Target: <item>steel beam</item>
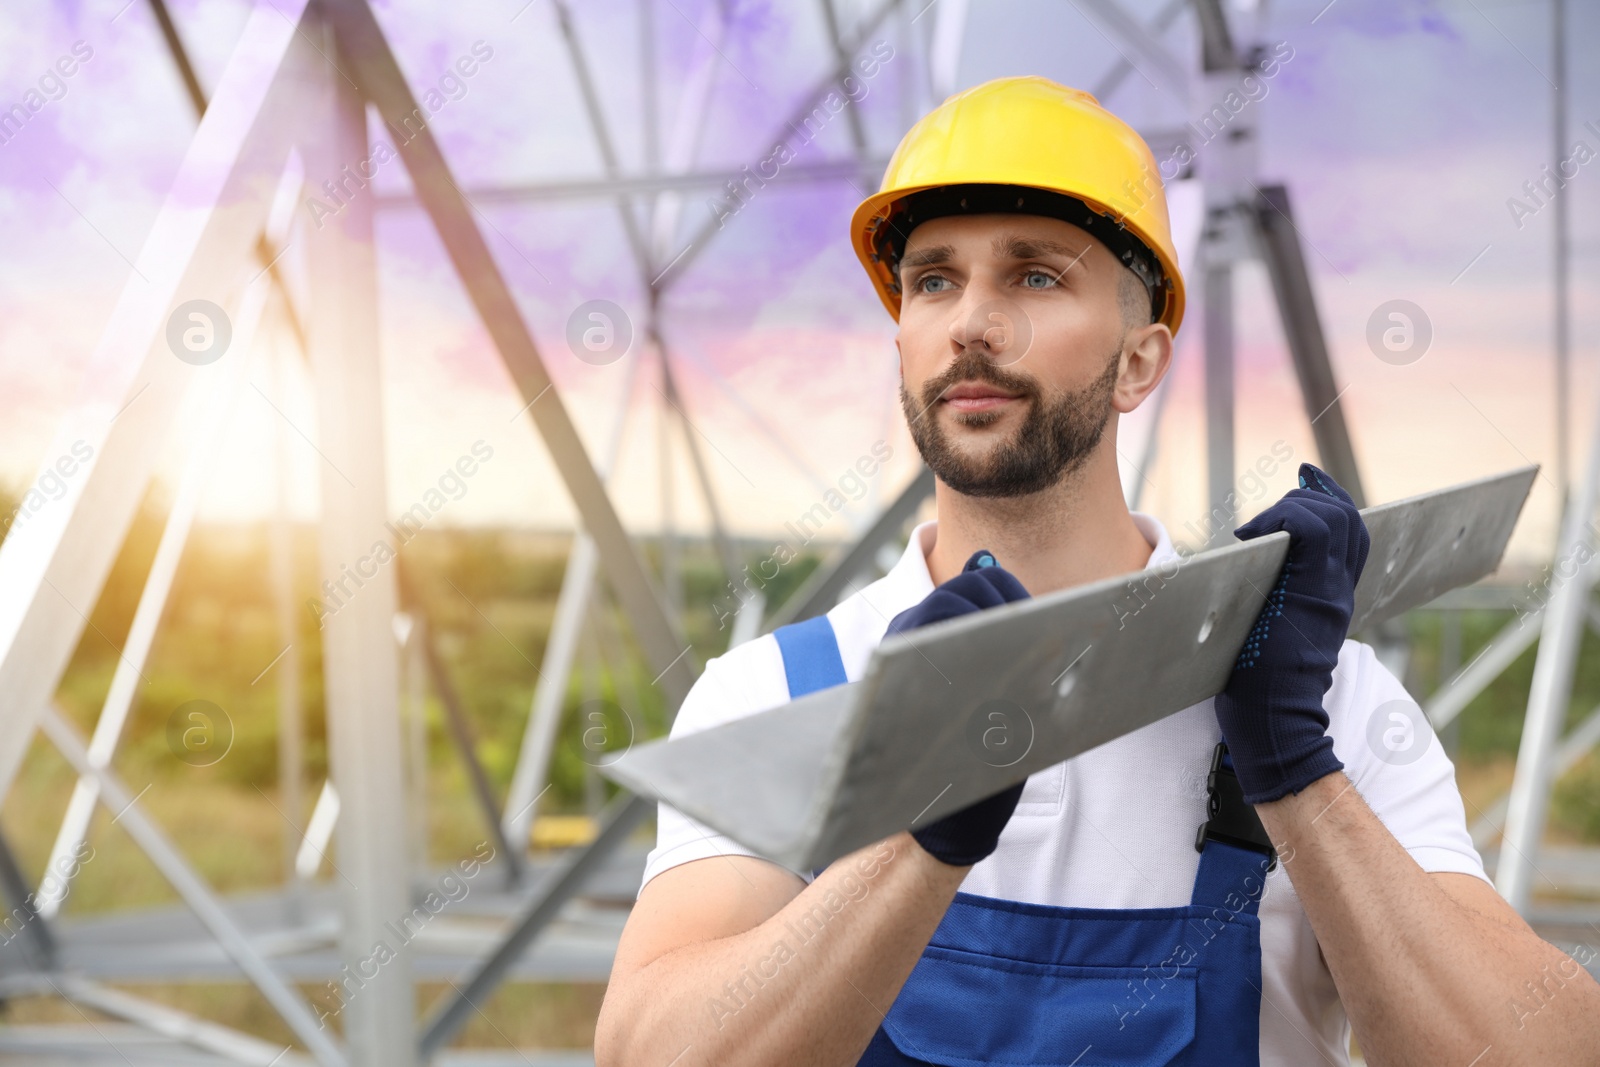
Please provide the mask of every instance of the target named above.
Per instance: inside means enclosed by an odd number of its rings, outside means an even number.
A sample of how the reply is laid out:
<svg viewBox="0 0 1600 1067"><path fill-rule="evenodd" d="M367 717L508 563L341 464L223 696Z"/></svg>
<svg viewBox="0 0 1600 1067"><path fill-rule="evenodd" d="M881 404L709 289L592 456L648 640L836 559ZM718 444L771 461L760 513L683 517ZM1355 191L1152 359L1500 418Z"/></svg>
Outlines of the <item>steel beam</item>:
<svg viewBox="0 0 1600 1067"><path fill-rule="evenodd" d="M202 118L208 106L208 101L188 53L164 0L149 0L151 9L197 118ZM276 242L264 235L255 243L255 256L279 293L284 306L286 319L298 345L304 350L305 336L303 324L278 264L281 254Z"/></svg>
<svg viewBox="0 0 1600 1067"><path fill-rule="evenodd" d="M429 766L426 716L427 694L427 670L419 645L420 634L413 620L408 615L401 627L406 632L402 645L402 661L407 757L406 779L412 839L412 873L430 871L430 840L428 812L428 780Z"/></svg>
<svg viewBox="0 0 1600 1067"><path fill-rule="evenodd" d="M626 788L664 802L794 870L809 870L909 826L939 818L1073 756L1205 700L1224 688L1240 647L1280 572L1291 538L1281 531L1155 566L888 638L874 652L861 680L703 731L636 747L604 772ZM1538 468L1530 467L1363 511L1372 547L1356 594L1352 633L1381 622L1495 570ZM992 763L970 729L999 711L1024 743L1021 757Z"/></svg>
<svg viewBox="0 0 1600 1067"><path fill-rule="evenodd" d="M1184 64L1153 35L1137 22L1114 0L1073 0L1074 5L1135 55L1127 57L1139 72L1180 101L1186 100L1189 92L1188 78Z"/></svg>
<svg viewBox="0 0 1600 1067"><path fill-rule="evenodd" d="M286 898L288 919L298 924L305 915L305 880L300 876L296 858L302 843L304 820L304 724L301 679L302 668L298 626L300 616L295 605L295 532L290 511L291 472L290 427L280 418L274 426L274 507L269 530L269 566L273 595L274 619L283 648L277 664L278 760L279 801L284 813L283 843L285 876L290 885ZM289 362L280 356L271 360L277 402L287 409Z"/></svg>
<svg viewBox="0 0 1600 1067"><path fill-rule="evenodd" d="M736 390L715 370L703 352L697 352L692 345L679 344L674 351L685 357L701 370L707 380L744 413L760 434L814 489L819 496L827 492L831 485L800 456L794 445L775 430L756 407Z"/></svg>
<svg viewBox="0 0 1600 1067"><path fill-rule="evenodd" d="M850 583L874 557L880 548L899 533L925 500L933 493L935 480L931 470L921 466L918 473L900 494L842 556L832 563L821 566L807 580L780 608L766 626L768 630L824 613L836 604Z"/></svg>
<svg viewBox="0 0 1600 1067"><path fill-rule="evenodd" d="M47 466L85 444L94 454L68 482L67 494L12 529L0 547L0 796L8 791L37 722L79 639L156 464L161 445L190 386L208 369L178 359L167 346L167 320L179 304L198 298L229 307L247 276L248 253L262 228L305 107L305 88L323 61L298 34L305 0L288 0L280 5L254 8L137 261L135 275L125 285L84 377L84 390L47 453Z"/></svg>
<svg viewBox="0 0 1600 1067"><path fill-rule="evenodd" d="M710 519L713 546L729 583L735 583L743 566L728 532L700 443L696 436L699 432L688 417L683 395L678 388L672 360L660 331L658 311L652 308L648 332L657 350L662 378L663 400L676 416L699 488Z"/></svg>
<svg viewBox="0 0 1600 1067"><path fill-rule="evenodd" d="M849 70L854 56L845 52L838 15L831 0L819 0L826 36L836 64L842 69ZM852 144L858 160L865 164L868 151L866 132L862 117L858 109L848 107L846 116L849 125ZM834 83L848 95L843 77Z"/></svg>
<svg viewBox="0 0 1600 1067"><path fill-rule="evenodd" d="M1467 705L1531 646L1539 636L1539 622L1543 615L1542 608L1509 621L1468 664L1453 674L1428 700L1424 706L1425 715L1436 732L1442 730L1458 717Z"/></svg>
<svg viewBox="0 0 1600 1067"><path fill-rule="evenodd" d="M1586 610L1591 590L1585 563L1594 558L1596 545L1594 514L1600 499L1600 396L1597 392L1595 421L1587 465L1581 482L1566 503L1530 691L1506 819L1504 845L1495 878L1497 891L1520 913L1526 915L1532 899L1537 857L1543 835L1552 781L1549 768L1567 716L1580 644L1586 628ZM1560 573L1563 563L1572 566L1573 574L1564 578Z"/></svg>
<svg viewBox="0 0 1600 1067"><path fill-rule="evenodd" d="M41 986L72 1002L111 1017L133 1023L153 1033L223 1057L231 1062L254 1067L299 1067L310 1062L293 1052L291 1047L276 1045L246 1033L223 1026L99 983L68 975L44 978Z"/></svg>
<svg viewBox="0 0 1600 1067"><path fill-rule="evenodd" d="M261 953L218 902L213 892L153 821L146 816L134 796L109 769L92 764L83 743L72 726L53 708L46 708L39 717L43 732L79 775L94 775L100 784L100 800L236 964L323 1067L345 1067L345 1058L307 1005Z"/></svg>
<svg viewBox="0 0 1600 1067"><path fill-rule="evenodd" d="M574 534L527 721L501 820L504 835L520 853L528 847L530 829L536 814L536 803L547 787L549 767L583 622L593 600L599 560L594 543L580 525ZM608 480L617 460L627 425L627 411L643 360L632 352L626 358L629 364L617 412L601 462L600 475Z"/></svg>
<svg viewBox="0 0 1600 1067"><path fill-rule="evenodd" d="M431 1012L418 1047L422 1061L431 1060L453 1037L492 992L509 969L602 862L652 810L650 802L624 792L614 797L602 815L598 837L588 847L571 850L517 917L503 942L460 981L452 983L456 991L442 999Z"/></svg>
<svg viewBox="0 0 1600 1067"><path fill-rule="evenodd" d="M433 685L445 709L446 726L460 754L482 814L499 851L506 859L508 889L517 886L523 877L525 840L514 849L502 829L498 804L483 766L477 755L475 738L461 697L438 650L429 622L418 601L413 599L409 607L424 663Z"/></svg>
<svg viewBox="0 0 1600 1067"><path fill-rule="evenodd" d="M247 292L234 335L233 359L220 362L210 380L201 382L203 413L189 446L190 451L96 724L88 750L89 758L99 766L110 766L141 684L148 681L143 674L213 461L237 403L239 390L247 379L255 334L263 311L267 288L257 285ZM80 776L76 782L47 862L47 869L66 870L85 837L98 799L98 782L93 776ZM41 903L41 912L50 918L58 913L73 882L63 874L62 892Z"/></svg>
<svg viewBox="0 0 1600 1067"><path fill-rule="evenodd" d="M1231 538L1231 530L1237 510L1233 488L1235 475L1235 350L1233 284L1233 263L1212 261L1203 272L1204 328L1204 384L1207 473L1208 543L1224 532L1224 543Z"/></svg>
<svg viewBox="0 0 1600 1067"><path fill-rule="evenodd" d="M682 79L665 162L668 173L684 173L692 167L701 145L710 111L709 103L719 70L725 59L721 50L726 39L732 5L720 2L704 6L695 31L706 47L696 46L686 75ZM653 261L670 264L672 243L678 227L683 206L683 197L674 190L664 190L655 195L650 218L650 245ZM728 176L726 182L736 182L745 175L741 171ZM652 289L663 280L657 275L652 278Z"/></svg>
<svg viewBox="0 0 1600 1067"><path fill-rule="evenodd" d="M399 716L399 668L393 624L397 603L394 565L377 550L400 551L387 530L387 476L372 203L357 195L307 233L310 290L309 353L316 399L318 448L325 458L320 479L319 563L324 587L340 590L337 609L321 616L330 771L341 801L336 844L341 921L340 954L349 972L361 974L364 985L344 1002L342 1022L354 1067L407 1067L414 1062L415 1008L410 949L390 928L413 909L408 888L408 841ZM302 148L310 176L333 175L370 154L365 100L340 69L348 61L341 42L320 22L310 30L331 60L318 71L320 100ZM380 945L390 950L370 979L365 976Z"/></svg>
<svg viewBox="0 0 1600 1067"><path fill-rule="evenodd" d="M685 609L680 547L677 530L675 486L671 426L674 420L666 405L658 405L656 421L660 513L658 539L660 555L660 571L666 609L673 618L682 619Z"/></svg>
<svg viewBox="0 0 1600 1067"><path fill-rule="evenodd" d="M843 47L844 60L838 62L801 98L797 107L763 144L762 155L769 153L771 145L788 142L795 132L839 81L850 73L850 65L854 56L902 1L884 0L861 23L856 33ZM723 221L714 217L703 224L690 240L670 263L671 277L680 277L687 268L702 252L712 236L722 228ZM754 168L762 157L758 155L749 165Z"/></svg>
<svg viewBox="0 0 1600 1067"><path fill-rule="evenodd" d="M1119 51L1119 58L1093 87L1091 93L1103 104L1135 69L1133 64L1126 54ZM1176 19L1179 14L1190 5L1191 0L1171 0L1145 25L1144 32L1153 39L1159 39Z"/></svg>
<svg viewBox="0 0 1600 1067"><path fill-rule="evenodd" d="M620 176L620 163L608 127L586 56L579 41L568 5L562 0L553 0L557 23L570 58L585 110L607 178L614 180ZM654 274L648 247L630 201L626 196L617 196L615 204L637 265L647 282Z"/></svg>
<svg viewBox="0 0 1600 1067"><path fill-rule="evenodd" d="M43 910L55 897L40 898L30 887L5 834L0 831L0 891L13 905L5 910L5 924L8 929L14 916L21 913L22 937L33 949L27 955L32 966L42 971L53 971L56 966L57 948L48 917ZM58 880L63 878L63 868L48 863L45 870L46 877L53 871Z"/></svg>
<svg viewBox="0 0 1600 1067"><path fill-rule="evenodd" d="M313 879L326 857L338 819L340 804L339 796L332 777L324 780L296 853L295 864L296 871L301 880Z"/></svg>
<svg viewBox="0 0 1600 1067"><path fill-rule="evenodd" d="M580 530L576 531L563 579L514 773L501 819L504 836L520 851L527 849L537 803L548 785L548 768L553 752L569 679L585 617L589 609L599 561L591 540Z"/></svg>
<svg viewBox="0 0 1600 1067"><path fill-rule="evenodd" d="M694 679L694 667L686 661L689 649L676 626L663 609L656 587L616 514L567 411L554 387L521 313L472 216L472 209L454 180L430 129L425 127L408 139L396 139L412 180L465 287L507 367L590 535L594 538L608 578L625 608L636 636L673 710L681 703ZM337 29L342 54L347 55L365 93L389 125L399 127L419 107L370 9L360 0L328 0L327 16Z"/></svg>
<svg viewBox="0 0 1600 1067"><path fill-rule="evenodd" d="M1208 74L1240 71L1241 65L1225 13L1219 0L1192 0L1201 34L1202 52L1202 69Z"/></svg>
<svg viewBox="0 0 1600 1067"><path fill-rule="evenodd" d="M725 527L703 455L677 386L671 358L660 329L660 292L655 284L657 276L649 246L628 199L619 195L615 204L649 300L646 333L657 353L662 380L661 395L677 415L692 465L711 519L713 542L730 583L734 581L740 566ZM621 170L618 156L587 59L565 0L556 0L555 7L558 24L572 64L591 130L608 177L615 178ZM663 441L663 464L670 463L670 452Z"/></svg>
<svg viewBox="0 0 1600 1067"><path fill-rule="evenodd" d="M1562 739L1552 761L1549 784L1554 785L1600 743L1600 707L1596 707ZM1499 799L1472 824L1471 831L1474 845L1481 849L1487 847L1504 828L1509 802L1509 795Z"/></svg>
<svg viewBox="0 0 1600 1067"><path fill-rule="evenodd" d="M1565 503L1571 490L1569 463L1571 320L1570 312L1571 240L1570 217L1570 196L1552 196L1553 259L1552 268L1553 308L1553 341L1555 365L1556 481L1561 498ZM1567 129L1568 102L1566 0L1552 0L1551 46L1552 50L1552 163L1559 170L1565 167L1570 150Z"/></svg>
<svg viewBox="0 0 1600 1067"><path fill-rule="evenodd" d="M660 125L658 101L659 85L654 0L636 0L639 24L640 111L642 115L643 155L645 168L652 173L659 170L661 156L660 147Z"/></svg>
<svg viewBox="0 0 1600 1067"><path fill-rule="evenodd" d="M463 187L463 195L472 203L478 205L496 204L555 203L722 188L745 177L742 170L703 169L615 176ZM858 174L863 165L855 160L829 160L812 163L795 163L785 166L771 179L764 179L768 184L799 185L846 180ZM424 207L413 193L384 194L377 199L378 209L388 211L417 209ZM867 164L880 170L887 165L887 157L873 159Z"/></svg>
<svg viewBox="0 0 1600 1067"><path fill-rule="evenodd" d="M1328 349L1287 189L1280 184L1259 189L1253 214L1262 253L1276 298L1286 337L1322 465L1359 505L1365 504L1365 495Z"/></svg>

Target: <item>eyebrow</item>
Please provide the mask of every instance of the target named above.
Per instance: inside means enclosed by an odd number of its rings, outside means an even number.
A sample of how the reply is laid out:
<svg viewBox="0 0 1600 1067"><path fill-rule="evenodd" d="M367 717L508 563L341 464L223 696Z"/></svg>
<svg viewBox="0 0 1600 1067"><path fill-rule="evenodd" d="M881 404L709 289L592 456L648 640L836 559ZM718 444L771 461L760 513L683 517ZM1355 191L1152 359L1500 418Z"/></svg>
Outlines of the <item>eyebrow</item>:
<svg viewBox="0 0 1600 1067"><path fill-rule="evenodd" d="M1058 242L1046 239L1012 234L996 237L992 243L992 251L997 258L1018 260L1039 258L1048 255L1057 255L1071 257L1082 257L1080 252ZM955 254L954 246L946 244L932 246L906 254L899 263L900 269L945 263L951 260Z"/></svg>

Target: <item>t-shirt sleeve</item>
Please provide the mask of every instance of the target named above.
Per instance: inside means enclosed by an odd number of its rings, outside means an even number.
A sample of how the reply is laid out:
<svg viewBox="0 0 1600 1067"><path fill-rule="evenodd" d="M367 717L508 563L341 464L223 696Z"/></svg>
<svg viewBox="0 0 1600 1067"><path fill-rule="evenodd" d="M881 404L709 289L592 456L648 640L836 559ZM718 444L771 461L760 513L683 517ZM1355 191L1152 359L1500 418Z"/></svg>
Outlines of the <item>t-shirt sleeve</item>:
<svg viewBox="0 0 1600 1067"><path fill-rule="evenodd" d="M1325 702L1336 752L1354 786L1379 819L1424 871L1464 873L1489 881L1469 833L1462 798L1455 780L1454 766L1417 703L1366 643L1346 640Z"/></svg>
<svg viewBox="0 0 1600 1067"><path fill-rule="evenodd" d="M787 690L779 680L780 693L763 692L772 687L741 684L741 675L776 669L781 680L781 658L774 639L768 634L711 661L690 690L675 719L668 737L677 738L782 704ZM685 863L716 856L746 856L768 859L691 818L669 804L657 802L657 843L648 855L640 889L659 873ZM808 883L812 878L810 872L791 871Z"/></svg>

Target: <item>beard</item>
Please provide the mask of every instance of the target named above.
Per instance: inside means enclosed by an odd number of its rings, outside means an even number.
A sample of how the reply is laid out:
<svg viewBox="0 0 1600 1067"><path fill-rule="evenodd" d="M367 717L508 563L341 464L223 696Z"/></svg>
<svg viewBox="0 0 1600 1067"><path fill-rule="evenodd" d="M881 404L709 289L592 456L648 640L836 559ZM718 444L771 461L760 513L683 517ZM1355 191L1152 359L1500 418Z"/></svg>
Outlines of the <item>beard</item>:
<svg viewBox="0 0 1600 1067"><path fill-rule="evenodd" d="M902 378L900 389L901 403L913 440L929 469L950 488L966 496L999 498L1023 496L1046 490L1081 467L1099 444L1112 411L1111 400L1118 372L1120 346L1111 356L1104 371L1087 386L1047 400L1035 379L1011 373L969 347L942 373L922 385L920 405L914 404ZM963 381L981 381L1015 394L1028 404L1027 416L1015 435L981 457L969 456L953 445L933 410L944 393ZM997 411L954 413L958 424L979 429L993 424L1002 416Z"/></svg>

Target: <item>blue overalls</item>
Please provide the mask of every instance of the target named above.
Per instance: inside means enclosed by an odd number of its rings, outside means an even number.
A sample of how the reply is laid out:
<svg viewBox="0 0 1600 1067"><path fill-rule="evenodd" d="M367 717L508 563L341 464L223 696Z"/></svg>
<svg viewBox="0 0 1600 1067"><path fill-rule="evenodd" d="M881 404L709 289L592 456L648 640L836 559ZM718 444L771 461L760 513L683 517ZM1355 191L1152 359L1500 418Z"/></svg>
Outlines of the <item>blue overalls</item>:
<svg viewBox="0 0 1600 1067"><path fill-rule="evenodd" d="M861 1067L934 1064L950 1067L1128 1067L1132 1065L1180 1065L1184 1067L1257 1067L1261 969L1258 903L1275 856L1252 808L1245 804L1221 745L1214 759L1209 814L1196 842L1201 855L1191 901L1185 908L1099 909L1037 905L958 892L861 1060ZM834 633L825 616L776 629L791 698L847 682Z"/></svg>

